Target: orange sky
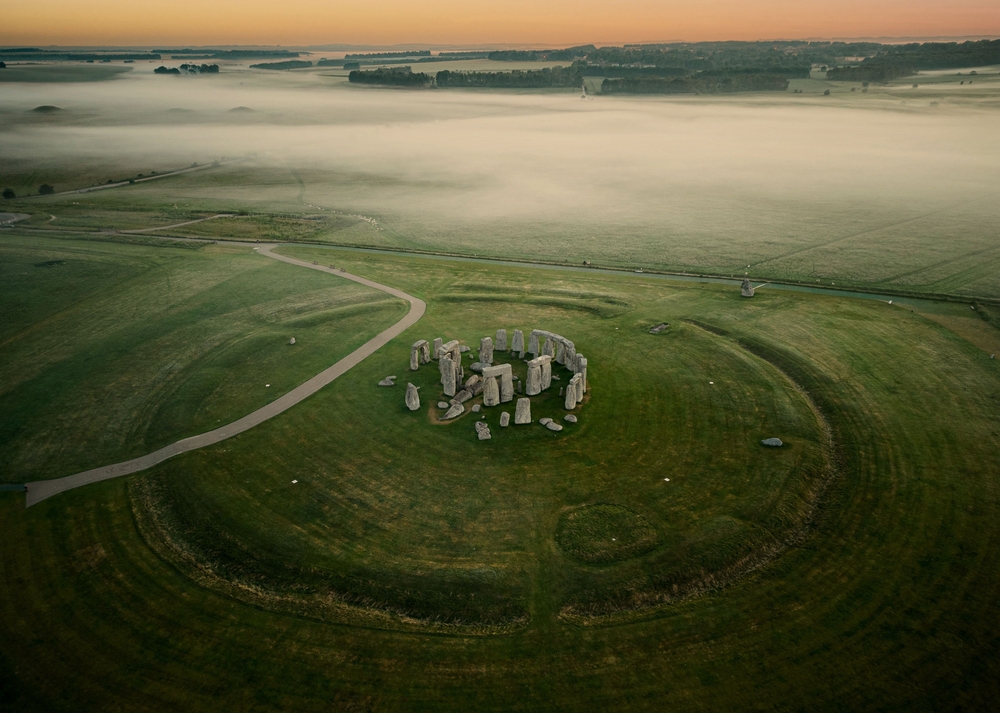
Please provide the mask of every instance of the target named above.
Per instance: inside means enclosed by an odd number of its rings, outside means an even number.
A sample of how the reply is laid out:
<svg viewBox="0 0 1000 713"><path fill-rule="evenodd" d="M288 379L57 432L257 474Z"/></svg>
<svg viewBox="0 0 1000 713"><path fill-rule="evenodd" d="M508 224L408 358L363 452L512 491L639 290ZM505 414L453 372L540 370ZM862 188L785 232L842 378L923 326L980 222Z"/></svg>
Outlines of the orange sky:
<svg viewBox="0 0 1000 713"><path fill-rule="evenodd" d="M553 46L587 43L611 43L671 40L771 39L776 38L1000 35L1000 0L694 0L487 0L296 0L289 2L265 0L0 0L0 45L174 45L229 44L304 45L338 43L385 45L401 43L444 44L526 43Z"/></svg>

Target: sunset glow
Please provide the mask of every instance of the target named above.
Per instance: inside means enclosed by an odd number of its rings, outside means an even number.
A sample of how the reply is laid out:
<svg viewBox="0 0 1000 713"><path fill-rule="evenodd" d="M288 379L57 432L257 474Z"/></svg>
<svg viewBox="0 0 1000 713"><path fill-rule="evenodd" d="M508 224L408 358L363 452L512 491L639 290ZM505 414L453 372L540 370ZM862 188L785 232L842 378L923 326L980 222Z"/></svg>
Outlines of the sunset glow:
<svg viewBox="0 0 1000 713"><path fill-rule="evenodd" d="M1000 34L1000 5L994 0L961 0L947 3L916 0L843 1L836 4L785 0L708 0L701 2L638 0L610 3L587 0L551 0L541 3L528 0L506 0L489 4L439 0L417 3L389 0L379 3L309 0L288 4L259 0L220 0L210 3L188 0L155 0L139 3L129 0L52 0L43 4L5 1L0 3L0 45L97 45L244 44L286 45L355 44L384 45L412 43L448 45L504 44L568 45L578 43L600 43L836 37L992 36Z"/></svg>

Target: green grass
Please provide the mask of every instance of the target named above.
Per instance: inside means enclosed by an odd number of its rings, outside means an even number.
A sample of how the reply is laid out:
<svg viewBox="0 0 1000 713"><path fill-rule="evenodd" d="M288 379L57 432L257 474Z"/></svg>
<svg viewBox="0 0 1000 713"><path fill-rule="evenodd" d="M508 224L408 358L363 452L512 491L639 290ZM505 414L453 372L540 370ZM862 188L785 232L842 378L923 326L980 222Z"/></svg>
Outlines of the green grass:
<svg viewBox="0 0 1000 713"><path fill-rule="evenodd" d="M987 709L996 698L1000 542L997 455L1000 450L1000 368L974 345L922 314L872 301L763 290L747 301L734 288L295 248L289 254L338 265L427 299L428 313L416 326L302 405L235 439L169 461L147 473L66 493L25 511L19 493L0 493L0 685L12 710L119 708L133 710L670 709ZM539 426L498 428L498 409L487 410L494 440L476 442L471 418L435 425L434 365L407 372L408 345L418 337L456 336L470 343L498 327L549 327L568 335L590 359L592 390L576 424L556 435ZM195 251L54 241L22 259L44 275L73 264L66 251L97 254L110 293L151 260L172 261L181 283L239 270L240 253L213 247ZM643 546L586 565L566 550L591 552L618 527ZM388 372L422 386L423 410L411 414L402 405L402 390L374 386ZM88 292L80 287L24 319L41 324ZM141 318L119 298L98 311L123 325ZM287 283L270 264L262 269L275 289L310 277L290 266ZM555 393L533 405L533 416L564 413ZM569 519L588 510L597 516L566 539ZM472 284L505 299L460 301ZM79 351L86 338L61 326L67 348ZM769 451L757 441L778 434L789 446ZM18 283L26 304L45 289ZM645 330L664 320L672 329L655 337ZM5 356L10 373L27 360ZM609 313L581 306L614 305Z"/></svg>

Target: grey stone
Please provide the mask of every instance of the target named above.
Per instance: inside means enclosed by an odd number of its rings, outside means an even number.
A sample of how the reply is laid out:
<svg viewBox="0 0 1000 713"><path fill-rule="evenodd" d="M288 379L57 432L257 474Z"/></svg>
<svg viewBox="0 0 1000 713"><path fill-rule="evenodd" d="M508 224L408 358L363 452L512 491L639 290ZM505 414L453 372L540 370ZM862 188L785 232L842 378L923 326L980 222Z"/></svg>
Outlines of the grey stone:
<svg viewBox="0 0 1000 713"><path fill-rule="evenodd" d="M472 412L475 413L479 413L481 409L481 405L480 404L476 404L472 406Z"/></svg>
<svg viewBox="0 0 1000 713"><path fill-rule="evenodd" d="M568 415L564 416L564 420L570 423L577 423L579 418L575 415L571 414L566 414Z"/></svg>
<svg viewBox="0 0 1000 713"><path fill-rule="evenodd" d="M526 398L519 398L516 403L515 418L515 425L531 424L531 416L530 399Z"/></svg>
<svg viewBox="0 0 1000 713"><path fill-rule="evenodd" d="M556 374L552 374L551 378L554 380L559 381L561 381L561 378Z"/></svg>
<svg viewBox="0 0 1000 713"><path fill-rule="evenodd" d="M484 379L499 377L499 395L500 403L505 403L510 402L513 398L514 393L512 369L509 364L500 364L491 366L484 366L482 372Z"/></svg>
<svg viewBox="0 0 1000 713"><path fill-rule="evenodd" d="M456 372L450 355L444 353L440 359L440 364L442 375L442 384L445 395L453 397L456 393Z"/></svg>
<svg viewBox="0 0 1000 713"><path fill-rule="evenodd" d="M541 366L529 363L527 377L526 393L530 396L536 395L541 392Z"/></svg>
<svg viewBox="0 0 1000 713"><path fill-rule="evenodd" d="M480 441L489 440L492 438L491 433L488 427L478 431L478 438Z"/></svg>
<svg viewBox="0 0 1000 713"><path fill-rule="evenodd" d="M446 409L450 408L451 404L448 403L448 402L440 401L436 404L439 409Z"/></svg>
<svg viewBox="0 0 1000 713"><path fill-rule="evenodd" d="M587 377L588 359L582 355L578 355L577 361L578 365L578 372L581 376L581 386L584 393L588 391L589 387Z"/></svg>
<svg viewBox="0 0 1000 713"><path fill-rule="evenodd" d="M539 423L544 426L552 422L553 419L546 417L542 417L544 418L539 419Z"/></svg>
<svg viewBox="0 0 1000 713"><path fill-rule="evenodd" d="M664 331L669 327L669 323L661 323L649 329L650 334L658 334Z"/></svg>
<svg viewBox="0 0 1000 713"><path fill-rule="evenodd" d="M523 356L524 350L524 340L523 331L515 329L513 333L511 347L511 351L519 354Z"/></svg>
<svg viewBox="0 0 1000 713"><path fill-rule="evenodd" d="M425 364L430 361L430 347L427 340L419 340L411 346L410 367L411 370L416 371L421 363Z"/></svg>
<svg viewBox="0 0 1000 713"><path fill-rule="evenodd" d="M290 340L289 344L291 345L295 345L296 344L296 340L293 336Z"/></svg>
<svg viewBox="0 0 1000 713"><path fill-rule="evenodd" d="M491 407L499 405L500 401L500 394L499 385L495 376L487 376L484 381L483 394L483 405L487 407Z"/></svg>
<svg viewBox="0 0 1000 713"><path fill-rule="evenodd" d="M485 365L480 362L476 362L470 365L470 369L474 372L481 373Z"/></svg>
<svg viewBox="0 0 1000 713"><path fill-rule="evenodd" d="M539 343L539 338L537 332L533 330L530 335L529 339L529 343L527 351L533 355L533 356L537 356L540 352Z"/></svg>
<svg viewBox="0 0 1000 713"><path fill-rule="evenodd" d="M500 419L500 427L508 427L510 420L510 412L502 412Z"/></svg>
<svg viewBox="0 0 1000 713"><path fill-rule="evenodd" d="M471 349L469 346L465 345L460 345L459 348L460 353L465 353L470 351Z"/></svg>
<svg viewBox="0 0 1000 713"><path fill-rule="evenodd" d="M442 418L442 420L450 420L456 418L465 412L465 407L461 404L455 404L446 412Z"/></svg>
<svg viewBox="0 0 1000 713"><path fill-rule="evenodd" d="M473 398L473 394L469 390L463 389L456 394L451 400L451 404L463 403Z"/></svg>
<svg viewBox="0 0 1000 713"><path fill-rule="evenodd" d="M561 364L565 364L566 356L566 344L563 342L557 342L556 347L556 352L555 359L557 363Z"/></svg>
<svg viewBox="0 0 1000 713"><path fill-rule="evenodd" d="M741 295L748 298L754 296L754 289L749 279L748 278L744 278L741 285Z"/></svg>
<svg viewBox="0 0 1000 713"><path fill-rule="evenodd" d="M507 343L507 333L505 329L498 329L496 333L495 345L494 346L497 351L507 351L508 346Z"/></svg>
<svg viewBox="0 0 1000 713"><path fill-rule="evenodd" d="M467 379L464 384L466 388L470 388L477 383L481 381L481 377L475 373Z"/></svg>
<svg viewBox="0 0 1000 713"><path fill-rule="evenodd" d="M570 381L566 388L564 405L567 410L571 410L576 407L582 397L582 391L580 385L582 378L580 374L575 374Z"/></svg>
<svg viewBox="0 0 1000 713"><path fill-rule="evenodd" d="M393 379L394 377L388 377L378 382L378 386L385 387L390 387L395 385Z"/></svg>
<svg viewBox="0 0 1000 713"><path fill-rule="evenodd" d="M570 343L566 347L565 359L564 363L571 371L576 372L576 349L574 344Z"/></svg>
<svg viewBox="0 0 1000 713"><path fill-rule="evenodd" d="M564 394L564 389L561 387L560 386L559 396L563 396Z"/></svg>
<svg viewBox="0 0 1000 713"><path fill-rule="evenodd" d="M417 411L420 407L420 401L417 388L413 383L408 383L405 396L404 398L406 406L412 411Z"/></svg>
<svg viewBox="0 0 1000 713"><path fill-rule="evenodd" d="M417 371L419 367L419 349L415 347L411 349L410 362L410 371Z"/></svg>
<svg viewBox="0 0 1000 713"><path fill-rule="evenodd" d="M486 364L492 364L494 360L494 354L493 356L494 349L492 337L485 337L480 340L479 362Z"/></svg>
<svg viewBox="0 0 1000 713"><path fill-rule="evenodd" d="M783 442L778 438L772 438L768 438L761 441L762 445L770 447L779 447L783 446Z"/></svg>
<svg viewBox="0 0 1000 713"><path fill-rule="evenodd" d="M433 346L432 351L434 359L438 359L440 350L443 345L443 341L442 338L435 338L433 341Z"/></svg>
<svg viewBox="0 0 1000 713"><path fill-rule="evenodd" d="M555 345L554 341L550 337L546 337L544 344L542 348L542 355L545 356L554 357L555 353Z"/></svg>
<svg viewBox="0 0 1000 713"><path fill-rule="evenodd" d="M545 424L545 427L552 431L558 432L563 430L563 426L553 421L549 421L549 422Z"/></svg>
<svg viewBox="0 0 1000 713"><path fill-rule="evenodd" d="M542 363L541 380L541 386L543 391L551 387L552 377L551 359L547 360Z"/></svg>
<svg viewBox="0 0 1000 713"><path fill-rule="evenodd" d="M476 421L474 425L477 432L481 432L481 431L489 429L488 424L484 421Z"/></svg>

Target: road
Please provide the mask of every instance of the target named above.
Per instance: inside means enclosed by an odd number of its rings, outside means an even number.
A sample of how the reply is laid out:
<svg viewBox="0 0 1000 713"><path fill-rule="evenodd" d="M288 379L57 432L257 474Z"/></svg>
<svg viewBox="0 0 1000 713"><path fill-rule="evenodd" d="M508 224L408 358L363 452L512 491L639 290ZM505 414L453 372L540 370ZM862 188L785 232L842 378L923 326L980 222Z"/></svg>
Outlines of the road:
<svg viewBox="0 0 1000 713"><path fill-rule="evenodd" d="M296 266L323 271L381 291L409 302L410 310L401 320L328 368L269 404L227 425L202 434L181 440L146 455L126 461L55 479L27 483L26 508L60 493L89 484L142 471L177 455L215 444L244 432L286 411L326 386L416 323L424 314L426 306L423 301L401 291L346 272L277 254L271 251L278 245L270 244L256 247L260 254Z"/></svg>

